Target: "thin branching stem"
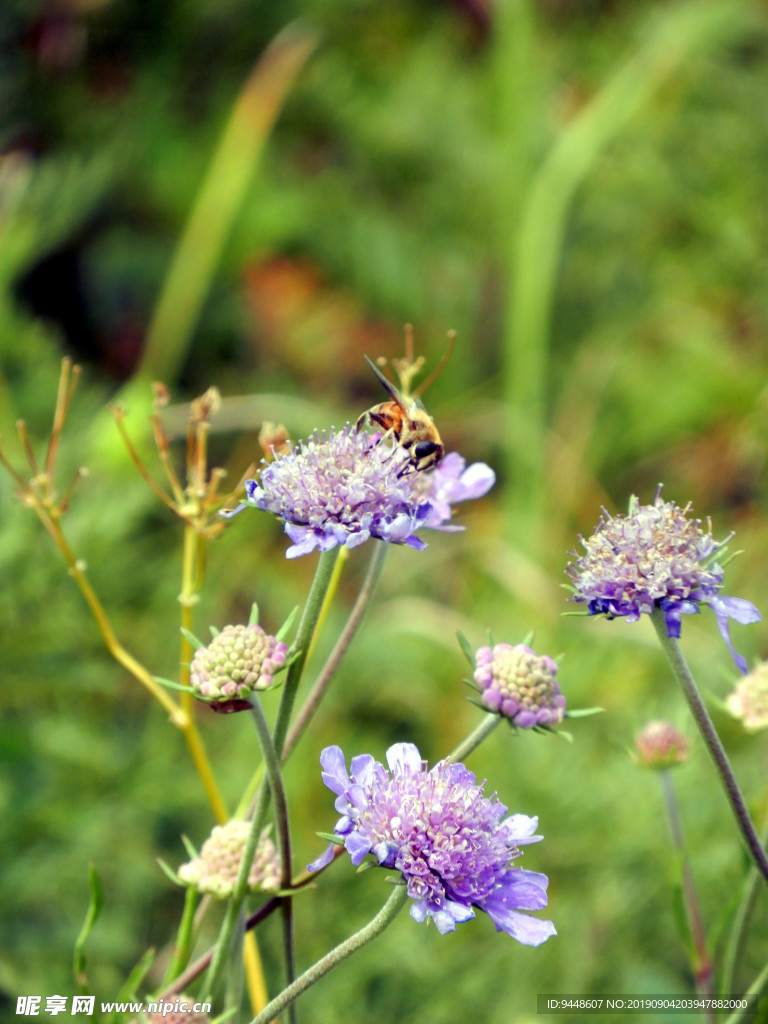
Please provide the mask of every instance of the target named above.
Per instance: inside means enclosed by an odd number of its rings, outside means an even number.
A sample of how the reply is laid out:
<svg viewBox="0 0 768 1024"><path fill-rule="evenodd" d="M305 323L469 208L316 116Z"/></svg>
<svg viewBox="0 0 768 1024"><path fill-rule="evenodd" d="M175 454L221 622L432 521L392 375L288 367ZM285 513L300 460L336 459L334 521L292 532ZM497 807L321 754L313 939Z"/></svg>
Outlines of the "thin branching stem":
<svg viewBox="0 0 768 1024"><path fill-rule="evenodd" d="M705 932L691 866L686 847L682 818L670 771L664 768L659 773L673 845L681 866L681 882L683 899L693 944L692 959L692 968L697 990L703 996L711 998L713 994L713 964L707 948ZM714 1015L709 1009L707 1014L709 1021L714 1021Z"/></svg>

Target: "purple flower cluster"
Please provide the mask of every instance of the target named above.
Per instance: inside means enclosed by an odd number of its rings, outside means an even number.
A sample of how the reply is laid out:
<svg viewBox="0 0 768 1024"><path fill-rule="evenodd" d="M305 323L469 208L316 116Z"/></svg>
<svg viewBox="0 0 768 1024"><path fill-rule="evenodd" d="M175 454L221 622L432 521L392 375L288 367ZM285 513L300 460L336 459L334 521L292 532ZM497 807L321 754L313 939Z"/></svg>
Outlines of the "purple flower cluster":
<svg viewBox="0 0 768 1024"><path fill-rule="evenodd" d="M481 689L483 703L490 709L508 718L517 728L530 728L555 725L562 721L565 713L566 699L561 693L556 676L558 664L546 655L540 656L531 648L523 644L512 645L501 642L492 648L487 646L480 648L475 655L476 666L474 677Z"/></svg>
<svg viewBox="0 0 768 1024"><path fill-rule="evenodd" d="M391 543L405 544L421 551L426 545L415 533L423 527L453 531L461 527L443 525L452 517L451 504L483 496L493 485L496 475L483 463L465 468L465 461L456 453L449 454L433 472L414 472L407 451L384 435L354 430L348 423L341 432L317 433L286 452L276 453L273 461L264 461L258 480L245 481L246 503L222 515L231 517L248 505L276 514L285 524L285 531L293 543L285 554L291 559L318 549L325 552L338 544L352 549L372 537Z"/></svg>
<svg viewBox="0 0 768 1024"><path fill-rule="evenodd" d="M630 499L628 514L613 517L605 510L593 535L587 540L580 538L586 553L569 565L566 571L573 583L573 601L587 604L589 614L604 614L610 618L622 616L633 622L659 608L664 612L667 632L670 637L680 638L682 615L699 613L701 605L708 605L715 612L720 632L741 671L746 673L746 661L734 649L730 639L729 618L744 624L760 621L761 615L752 603L744 599L720 596L724 572L714 558L730 539L719 542L702 529L700 520L687 518L690 507L680 508L674 502L662 500L660 487L653 504L641 505L635 496Z"/></svg>
<svg viewBox="0 0 768 1024"><path fill-rule="evenodd" d="M325 748L320 756L324 784L337 795L335 807L342 816L334 829L339 843L345 846L354 865L359 865L369 852L375 856L380 866L400 871L413 901L409 914L419 923L431 917L441 935L455 930L456 924L475 917L475 907L487 913L499 931L504 931L523 944L537 946L556 933L552 923L520 912L540 910L547 905L547 879L545 875L509 866L521 853L518 847L542 839L534 835L538 819L518 814L504 819L507 808L496 799L484 797L474 775L461 764L439 763L429 771L414 744L404 743L392 745L386 755L389 771L369 755L352 757L348 774L343 751L337 746ZM309 868L316 871L331 861L333 846Z"/></svg>

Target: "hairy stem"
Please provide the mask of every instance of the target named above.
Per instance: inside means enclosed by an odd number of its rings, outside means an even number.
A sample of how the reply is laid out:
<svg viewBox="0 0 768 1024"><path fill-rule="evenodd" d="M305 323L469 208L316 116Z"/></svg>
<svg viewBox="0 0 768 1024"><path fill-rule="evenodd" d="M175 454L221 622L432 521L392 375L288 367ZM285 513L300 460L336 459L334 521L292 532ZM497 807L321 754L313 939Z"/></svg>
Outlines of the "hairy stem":
<svg viewBox="0 0 768 1024"><path fill-rule="evenodd" d="M384 931L393 921L408 899L406 885L397 885L380 911L366 926L332 950L306 971L266 1006L262 1012L250 1024L267 1024L288 1007L303 993L327 973Z"/></svg>
<svg viewBox="0 0 768 1024"><path fill-rule="evenodd" d="M502 721L502 716L495 714L485 714L479 725L444 759L448 763L455 763L463 760L481 744L484 740Z"/></svg>
<svg viewBox="0 0 768 1024"><path fill-rule="evenodd" d="M742 794L725 751L701 697L689 667L682 653L678 640L668 637L664 612L660 609L654 609L651 619L674 674L681 686L694 718L717 770L738 825L753 860L764 879L768 882L768 860L749 814Z"/></svg>

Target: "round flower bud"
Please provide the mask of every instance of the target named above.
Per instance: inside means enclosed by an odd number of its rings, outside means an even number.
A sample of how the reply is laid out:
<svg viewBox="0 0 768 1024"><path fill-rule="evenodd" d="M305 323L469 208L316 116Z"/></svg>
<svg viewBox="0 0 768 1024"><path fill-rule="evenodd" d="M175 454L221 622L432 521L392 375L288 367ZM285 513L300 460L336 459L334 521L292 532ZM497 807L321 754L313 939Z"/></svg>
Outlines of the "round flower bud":
<svg viewBox="0 0 768 1024"><path fill-rule="evenodd" d="M672 725L664 720L650 721L635 738L635 744L640 764L655 769L667 769L683 763L688 759L690 747L687 738Z"/></svg>
<svg viewBox="0 0 768 1024"><path fill-rule="evenodd" d="M754 732L768 727L768 662L764 661L759 664L739 682L734 692L730 694L726 701L728 709L734 717L740 720L745 730L749 732Z"/></svg>
<svg viewBox="0 0 768 1024"><path fill-rule="evenodd" d="M243 700L254 690L266 690L274 684L273 676L284 664L288 650L286 645L267 633L258 624L246 625L227 625L207 646L196 651L190 666L190 685L197 696L207 701L230 701Z"/></svg>
<svg viewBox="0 0 768 1024"><path fill-rule="evenodd" d="M185 885L195 888L201 893L209 893L218 898L227 899L233 892L244 850L250 829L250 823L239 820L232 820L226 824L214 827L209 837L203 844L199 856L180 867L177 873L179 878ZM275 891L279 889L280 871L278 855L273 841L263 832L258 842L248 881L248 891Z"/></svg>
<svg viewBox="0 0 768 1024"><path fill-rule="evenodd" d="M482 647L476 653L476 666L474 677L482 690L482 702L491 710L509 718L514 725L520 728L552 725L561 722L565 714L566 700L560 691L556 676L558 666L554 660L546 656L539 656L529 647L523 644L513 645L502 643L492 647Z"/></svg>

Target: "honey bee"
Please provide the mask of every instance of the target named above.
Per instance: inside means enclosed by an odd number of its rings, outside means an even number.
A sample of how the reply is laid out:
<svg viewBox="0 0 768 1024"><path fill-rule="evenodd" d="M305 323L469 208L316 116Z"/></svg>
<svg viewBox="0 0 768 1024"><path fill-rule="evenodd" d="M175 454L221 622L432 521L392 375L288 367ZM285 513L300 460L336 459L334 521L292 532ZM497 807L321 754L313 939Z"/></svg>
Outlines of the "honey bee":
<svg viewBox="0 0 768 1024"><path fill-rule="evenodd" d="M445 451L438 429L416 394L402 393L391 383L371 360L365 356L367 362L391 399L375 406L365 412L358 418L355 429L359 430L372 424L382 429L385 434L391 434L408 455L409 461L403 472L421 472L433 469L443 458ZM412 356L404 361L395 362L402 383L408 385L413 374L420 368L421 360L414 363ZM437 369L419 390L423 390L441 370L450 353L450 348ZM407 329L406 340L412 342L411 331ZM413 345L407 344L409 356ZM451 336L451 349L454 340Z"/></svg>

